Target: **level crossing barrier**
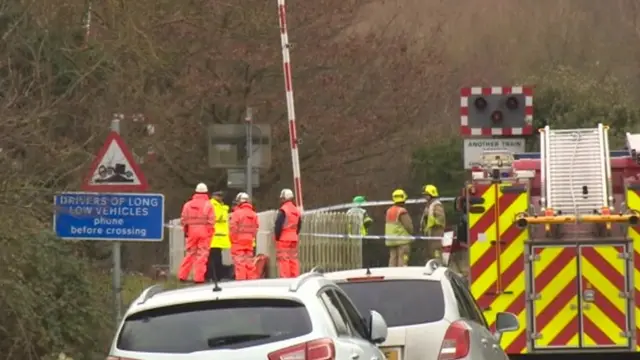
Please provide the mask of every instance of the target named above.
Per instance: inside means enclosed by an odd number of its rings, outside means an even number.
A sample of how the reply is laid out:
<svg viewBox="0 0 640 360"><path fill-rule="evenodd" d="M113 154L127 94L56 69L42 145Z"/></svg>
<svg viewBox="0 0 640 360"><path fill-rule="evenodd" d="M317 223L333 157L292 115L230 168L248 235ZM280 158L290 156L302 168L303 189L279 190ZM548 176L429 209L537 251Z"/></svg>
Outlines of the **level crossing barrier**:
<svg viewBox="0 0 640 360"><path fill-rule="evenodd" d="M347 203L311 210L303 211L299 251L299 257L302 271L307 271L316 266L320 266L327 271L334 271L363 267L363 257L362 253L363 239L376 239L383 240L387 237L379 235L364 236L349 233L351 228L356 229L358 226L350 227L349 224L357 224L359 220L356 215L347 215L343 210L353 207L353 203ZM269 210L258 213L260 225L256 241L256 252L266 254L269 258L269 274L276 274L275 247L273 239L273 232L277 210ZM184 235L179 219L173 219L167 224L169 239L169 267L172 274L177 274L178 268L184 256ZM390 201L371 201L362 204L362 207L389 206L394 204ZM442 241L440 237L413 236L408 238L413 240ZM230 251L223 251L223 264L231 265ZM410 204L426 203L424 199L412 199L405 203ZM441 202L450 202L455 198L440 198ZM401 240L406 237L396 237Z"/></svg>

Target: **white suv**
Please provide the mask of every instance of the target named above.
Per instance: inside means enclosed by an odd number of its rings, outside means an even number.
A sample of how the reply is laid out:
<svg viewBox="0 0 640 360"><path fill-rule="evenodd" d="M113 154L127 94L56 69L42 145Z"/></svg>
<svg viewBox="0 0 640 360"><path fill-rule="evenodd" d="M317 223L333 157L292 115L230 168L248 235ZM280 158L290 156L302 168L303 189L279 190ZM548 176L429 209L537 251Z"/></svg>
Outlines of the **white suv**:
<svg viewBox="0 0 640 360"><path fill-rule="evenodd" d="M387 340L381 345L387 360L448 360L459 359L482 360L509 360L500 345L500 337L502 333L517 330L519 325L516 316L510 313L498 313L496 323L496 333L491 333L482 313L461 277L444 267L440 267L436 261L431 261L424 267L402 267L361 269L327 273L325 277L333 280L341 287L362 313L367 313L371 310L379 311L385 319L389 327Z"/></svg>
<svg viewBox="0 0 640 360"><path fill-rule="evenodd" d="M203 360L207 359L242 360L260 359L271 360L384 360L384 355L376 345L385 341L387 334L387 326L381 315L374 311L366 312L366 319L362 317L342 290L320 273L314 271L293 279L264 279L195 286L174 290L164 291L157 285L146 289L132 304L126 313L111 347L108 360L143 360L176 359Z"/></svg>

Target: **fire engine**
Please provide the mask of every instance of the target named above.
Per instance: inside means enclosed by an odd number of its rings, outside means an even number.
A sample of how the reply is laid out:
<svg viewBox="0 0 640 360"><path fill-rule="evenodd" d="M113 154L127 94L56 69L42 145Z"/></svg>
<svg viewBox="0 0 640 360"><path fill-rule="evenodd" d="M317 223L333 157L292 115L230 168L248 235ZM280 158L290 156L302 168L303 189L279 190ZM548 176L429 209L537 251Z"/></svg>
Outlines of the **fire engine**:
<svg viewBox="0 0 640 360"><path fill-rule="evenodd" d="M640 134L626 134L627 151L609 151L608 126L600 124L594 128L572 129L553 129L548 126L539 130L540 153L519 153L500 150L483 152L479 166L475 167L466 189L470 272L470 287L489 324L493 324L497 312L513 312L521 322L519 331L504 334L501 344L508 354L557 353L635 352L640 350L636 317L640 312L640 157Z"/></svg>

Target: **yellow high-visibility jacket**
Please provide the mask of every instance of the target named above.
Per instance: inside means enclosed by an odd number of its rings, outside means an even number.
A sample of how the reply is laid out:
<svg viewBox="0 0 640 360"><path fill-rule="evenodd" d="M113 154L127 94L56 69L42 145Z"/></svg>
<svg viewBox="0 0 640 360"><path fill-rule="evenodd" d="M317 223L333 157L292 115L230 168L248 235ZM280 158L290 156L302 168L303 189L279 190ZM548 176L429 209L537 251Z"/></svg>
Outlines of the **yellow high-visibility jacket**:
<svg viewBox="0 0 640 360"><path fill-rule="evenodd" d="M211 248L218 248L227 249L231 247L229 235L229 206L225 205L226 204L220 202L215 199L211 199L210 202L214 209L216 219L214 227L215 232L211 240Z"/></svg>

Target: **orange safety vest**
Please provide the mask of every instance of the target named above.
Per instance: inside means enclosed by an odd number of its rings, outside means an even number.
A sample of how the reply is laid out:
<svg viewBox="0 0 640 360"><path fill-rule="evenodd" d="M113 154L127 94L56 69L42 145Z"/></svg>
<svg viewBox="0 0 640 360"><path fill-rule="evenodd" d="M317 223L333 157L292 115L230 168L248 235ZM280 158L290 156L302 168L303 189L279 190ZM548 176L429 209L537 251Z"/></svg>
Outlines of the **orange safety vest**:
<svg viewBox="0 0 640 360"><path fill-rule="evenodd" d="M280 208L284 212L285 216L285 220L279 240L286 242L298 242L298 236L297 232L299 221L300 223L301 214L298 208L290 201L284 202Z"/></svg>

